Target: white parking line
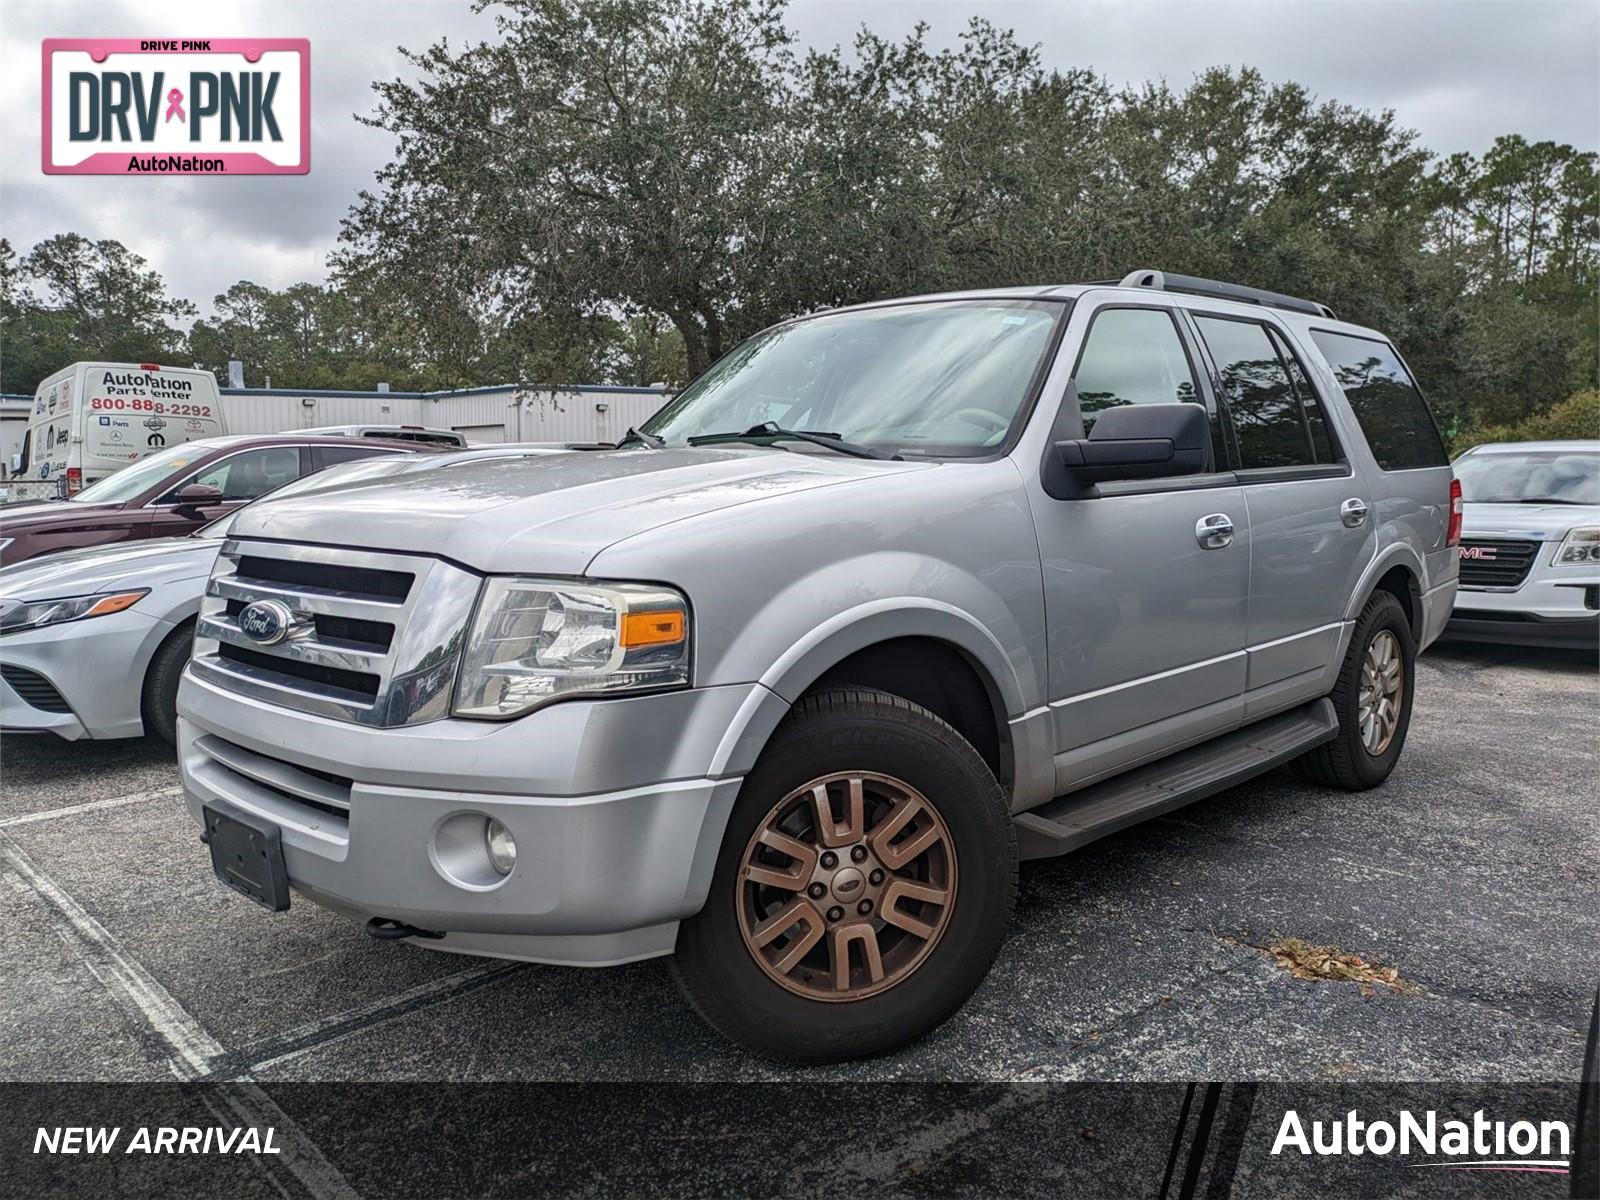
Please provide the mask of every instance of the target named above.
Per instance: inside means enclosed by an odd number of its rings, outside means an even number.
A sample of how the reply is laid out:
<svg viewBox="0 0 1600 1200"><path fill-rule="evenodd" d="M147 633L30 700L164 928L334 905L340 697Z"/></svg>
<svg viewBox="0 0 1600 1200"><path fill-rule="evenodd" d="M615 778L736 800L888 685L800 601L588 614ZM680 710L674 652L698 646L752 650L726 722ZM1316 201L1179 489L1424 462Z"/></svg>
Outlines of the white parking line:
<svg viewBox="0 0 1600 1200"><path fill-rule="evenodd" d="M8 833L0 832L0 869L14 889L35 896L55 917L57 934L114 997L144 1019L173 1054L168 1066L179 1079L193 1079L205 1073L210 1063L223 1057L226 1051L140 963L124 952L114 936L57 884L42 872ZM257 1126L274 1126L283 1136L282 1166L313 1196L358 1199L352 1186L287 1114L255 1083L243 1076L238 1086L223 1086L204 1100L215 1113L224 1105L243 1122Z"/></svg>
<svg viewBox="0 0 1600 1200"><path fill-rule="evenodd" d="M25 814L0 820L0 829L4 829L117 807L176 797L181 793L181 788L175 786L140 793L136 793L39 812Z"/></svg>

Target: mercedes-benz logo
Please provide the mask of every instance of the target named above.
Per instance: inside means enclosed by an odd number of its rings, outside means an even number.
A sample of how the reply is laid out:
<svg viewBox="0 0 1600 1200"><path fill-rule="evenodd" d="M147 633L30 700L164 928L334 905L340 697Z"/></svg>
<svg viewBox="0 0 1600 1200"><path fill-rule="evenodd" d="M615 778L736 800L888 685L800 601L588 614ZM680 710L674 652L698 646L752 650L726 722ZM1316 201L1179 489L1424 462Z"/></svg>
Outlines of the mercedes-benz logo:
<svg viewBox="0 0 1600 1200"><path fill-rule="evenodd" d="M239 629L247 637L260 645L272 645L284 639L289 633L294 623L294 613L284 604L275 600L259 600L246 605L239 613L237 619Z"/></svg>

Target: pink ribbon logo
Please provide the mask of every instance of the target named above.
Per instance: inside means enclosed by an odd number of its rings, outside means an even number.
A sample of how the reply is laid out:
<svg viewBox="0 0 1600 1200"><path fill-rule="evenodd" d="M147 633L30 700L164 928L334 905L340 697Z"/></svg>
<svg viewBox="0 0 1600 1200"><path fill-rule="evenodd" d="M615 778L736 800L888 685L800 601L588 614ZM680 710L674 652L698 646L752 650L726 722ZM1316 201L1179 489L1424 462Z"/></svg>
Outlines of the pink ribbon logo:
<svg viewBox="0 0 1600 1200"><path fill-rule="evenodd" d="M168 95L169 105L165 115L164 122L168 122L176 116L181 121L187 120L182 106L183 94L179 88L173 88Z"/></svg>

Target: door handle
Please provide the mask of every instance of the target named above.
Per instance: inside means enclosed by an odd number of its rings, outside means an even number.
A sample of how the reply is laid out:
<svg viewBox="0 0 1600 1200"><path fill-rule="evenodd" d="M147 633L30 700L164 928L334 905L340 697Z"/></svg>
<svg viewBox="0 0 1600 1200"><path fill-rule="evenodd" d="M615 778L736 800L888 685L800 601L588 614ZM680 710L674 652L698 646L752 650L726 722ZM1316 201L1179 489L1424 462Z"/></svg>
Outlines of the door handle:
<svg viewBox="0 0 1600 1200"><path fill-rule="evenodd" d="M1350 528L1358 527L1364 523L1368 514L1368 506L1361 498L1349 498L1340 507L1340 514L1343 525Z"/></svg>
<svg viewBox="0 0 1600 1200"><path fill-rule="evenodd" d="M1218 549L1227 547L1232 543L1235 530L1231 517L1224 513L1213 513L1202 517L1197 522L1195 528L1196 540L1203 549Z"/></svg>

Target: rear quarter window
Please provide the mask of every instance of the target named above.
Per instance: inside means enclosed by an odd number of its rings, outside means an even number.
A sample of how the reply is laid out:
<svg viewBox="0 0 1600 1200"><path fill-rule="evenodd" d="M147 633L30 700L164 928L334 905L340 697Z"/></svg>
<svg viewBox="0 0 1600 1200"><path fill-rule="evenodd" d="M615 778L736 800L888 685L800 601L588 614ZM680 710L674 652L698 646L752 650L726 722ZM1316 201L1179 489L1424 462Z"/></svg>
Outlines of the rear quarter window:
<svg viewBox="0 0 1600 1200"><path fill-rule="evenodd" d="M1330 366L1380 467L1388 471L1444 466L1449 462L1437 427L1418 388L1391 345L1384 341L1322 330L1312 330L1311 337Z"/></svg>

